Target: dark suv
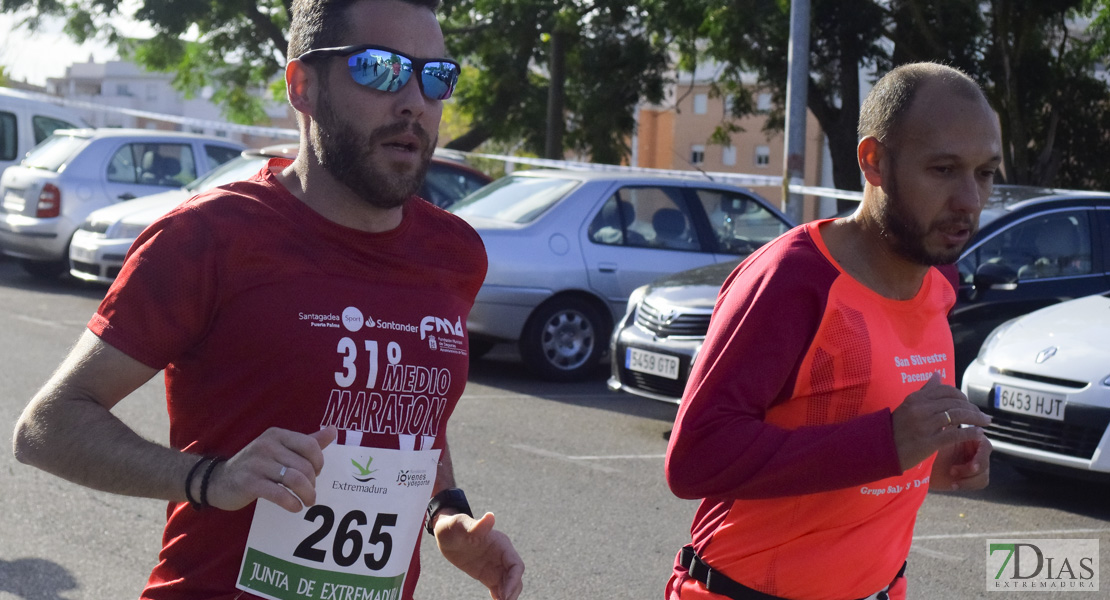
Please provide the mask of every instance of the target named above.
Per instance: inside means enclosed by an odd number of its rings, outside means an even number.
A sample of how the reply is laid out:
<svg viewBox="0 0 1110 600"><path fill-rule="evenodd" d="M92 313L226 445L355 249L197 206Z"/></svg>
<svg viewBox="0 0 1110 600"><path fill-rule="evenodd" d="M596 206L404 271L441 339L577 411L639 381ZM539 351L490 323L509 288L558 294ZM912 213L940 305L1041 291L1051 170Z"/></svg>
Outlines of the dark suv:
<svg viewBox="0 0 1110 600"><path fill-rule="evenodd" d="M957 385L989 333L1003 322L1045 306L1110 289L1110 193L1061 191L1013 186L996 186L995 194L981 214L979 231L957 264L960 278L959 298L949 317L954 340ZM626 314L616 326L611 341L611 374L609 388L663 401L679 403L691 366L701 347L720 286L738 261L675 274L638 289L631 296Z"/></svg>

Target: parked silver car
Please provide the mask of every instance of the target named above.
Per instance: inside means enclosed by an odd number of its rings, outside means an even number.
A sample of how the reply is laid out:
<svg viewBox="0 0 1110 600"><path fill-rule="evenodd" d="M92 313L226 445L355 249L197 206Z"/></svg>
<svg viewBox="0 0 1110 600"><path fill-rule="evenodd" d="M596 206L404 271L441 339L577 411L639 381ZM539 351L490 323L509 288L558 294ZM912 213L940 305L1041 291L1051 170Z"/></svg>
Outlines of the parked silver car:
<svg viewBox="0 0 1110 600"><path fill-rule="evenodd" d="M72 235L91 212L101 207L183 186L217 166L240 155L244 147L226 139L166 131L117 129L60 129L33 149L19 165L7 168L0 179L0 249L7 255L19 258L25 270L38 277L55 277L68 270L68 248Z"/></svg>
<svg viewBox="0 0 1110 600"><path fill-rule="evenodd" d="M612 325L622 313L632 290L662 275L718 262L733 262L792 227L788 218L750 190L698 179L654 176L631 173L560 171L515 172L464 198L449 210L467 220L482 236L489 258L489 271L468 320L472 356L480 356L497 342L517 342L523 362L537 375L551 380L576 380L590 375L605 354Z"/></svg>

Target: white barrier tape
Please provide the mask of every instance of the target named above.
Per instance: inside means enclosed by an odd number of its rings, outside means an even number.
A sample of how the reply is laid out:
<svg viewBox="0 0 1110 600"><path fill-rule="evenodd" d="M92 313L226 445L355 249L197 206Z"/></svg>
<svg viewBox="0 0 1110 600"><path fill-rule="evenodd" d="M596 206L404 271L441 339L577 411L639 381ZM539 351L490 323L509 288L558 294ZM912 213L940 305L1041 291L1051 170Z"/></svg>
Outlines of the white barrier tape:
<svg viewBox="0 0 1110 600"><path fill-rule="evenodd" d="M863 193L859 191L842 190L833 188L818 187L793 184L789 186L789 191L792 193L850 200L861 201L863 197Z"/></svg>
<svg viewBox="0 0 1110 600"><path fill-rule="evenodd" d="M723 172L713 172L648 168L550 159L467 152L459 151L460 155L477 157L518 164L544 167L598 171L632 172L726 182L741 186L764 187L780 187L784 178L777 176ZM244 125L225 122L199 119L103 105L21 90L15 90L19 93L35 99L65 106L105 112L114 112L139 117L191 126L271 137L296 139L300 136L298 130L292 129ZM787 188L792 193L853 200L862 200L862 192L801 185L800 183L791 183Z"/></svg>
<svg viewBox="0 0 1110 600"><path fill-rule="evenodd" d="M464 155L526 165L558 168L603 171L630 172L722 181L744 186L777 187L782 185L783 177L776 176L723 172L713 172L661 169L549 159L465 152L459 152ZM820 187L791 184L788 190L793 193L854 200L862 200L862 192Z"/></svg>
<svg viewBox="0 0 1110 600"><path fill-rule="evenodd" d="M190 126L270 137L299 139L299 131L294 129L245 125L221 121L216 121L179 116L98 104L28 91L16 90L21 94L34 99L64 106L103 112L113 112L138 117Z"/></svg>

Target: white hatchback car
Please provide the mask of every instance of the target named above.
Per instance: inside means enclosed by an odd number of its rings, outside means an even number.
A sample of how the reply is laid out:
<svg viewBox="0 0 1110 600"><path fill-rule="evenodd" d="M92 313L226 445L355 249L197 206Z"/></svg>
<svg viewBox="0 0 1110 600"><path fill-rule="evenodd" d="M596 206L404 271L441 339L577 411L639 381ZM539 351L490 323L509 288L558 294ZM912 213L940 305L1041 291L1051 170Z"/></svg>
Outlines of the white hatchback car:
<svg viewBox="0 0 1110 600"><path fill-rule="evenodd" d="M1063 302L1006 322L992 332L963 376L962 389L969 399L993 418L986 431L998 454L1014 463L1022 471L1051 472L1110 481L1110 343L1110 292Z"/></svg>
<svg viewBox="0 0 1110 600"><path fill-rule="evenodd" d="M18 258L26 271L38 277L56 277L69 269L68 249L72 235L92 211L113 204L183 186L217 166L240 155L242 146L226 139L167 131L124 129L60 129L33 149L19 165L7 168L0 179L0 247L4 254Z"/></svg>
<svg viewBox="0 0 1110 600"><path fill-rule="evenodd" d="M110 284L120 272L126 255L134 241L146 227L184 201L200 193L224 184L247 179L259 172L271 157L295 157L298 147L295 143L271 146L260 149L244 150L240 156L227 162L183 187L102 208L92 212L73 235L69 250L70 275L75 278L98 283Z"/></svg>

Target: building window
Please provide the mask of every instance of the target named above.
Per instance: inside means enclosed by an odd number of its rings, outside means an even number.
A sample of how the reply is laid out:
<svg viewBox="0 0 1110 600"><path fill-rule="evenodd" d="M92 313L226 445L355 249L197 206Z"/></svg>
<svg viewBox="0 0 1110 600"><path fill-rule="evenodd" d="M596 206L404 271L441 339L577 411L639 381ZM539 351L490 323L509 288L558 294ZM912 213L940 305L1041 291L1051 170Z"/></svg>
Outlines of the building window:
<svg viewBox="0 0 1110 600"><path fill-rule="evenodd" d="M723 147L722 152L722 164L731 166L736 164L736 150L735 146L729 146Z"/></svg>
<svg viewBox="0 0 1110 600"><path fill-rule="evenodd" d="M724 115L733 115L734 95L730 94L724 96L723 100L724 104Z"/></svg>
<svg viewBox="0 0 1110 600"><path fill-rule="evenodd" d="M769 93L763 92L765 93L759 93L757 97L757 110L763 112L770 111L772 107L772 95Z"/></svg>
<svg viewBox="0 0 1110 600"><path fill-rule="evenodd" d="M755 147L755 165L762 167L768 166L770 162L770 148L766 145L759 145Z"/></svg>
<svg viewBox="0 0 1110 600"><path fill-rule="evenodd" d="M693 101L695 114L706 114L707 112L708 94L696 94Z"/></svg>
<svg viewBox="0 0 1110 600"><path fill-rule="evenodd" d="M705 158L705 145L693 145L691 148L691 157L690 162L694 165L698 165L703 163Z"/></svg>
<svg viewBox="0 0 1110 600"><path fill-rule="evenodd" d="M121 83L116 85L116 95L126 97L131 96L131 93L127 84Z"/></svg>

